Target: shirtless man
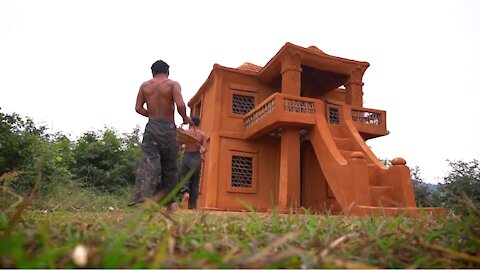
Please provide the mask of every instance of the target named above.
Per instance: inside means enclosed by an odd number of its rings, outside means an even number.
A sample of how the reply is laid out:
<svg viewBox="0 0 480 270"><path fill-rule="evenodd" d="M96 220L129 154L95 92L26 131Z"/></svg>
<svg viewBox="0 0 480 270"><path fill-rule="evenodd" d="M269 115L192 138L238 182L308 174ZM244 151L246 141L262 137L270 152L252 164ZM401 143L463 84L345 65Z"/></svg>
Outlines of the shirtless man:
<svg viewBox="0 0 480 270"><path fill-rule="evenodd" d="M177 156L178 152L176 138L176 127L174 121L174 103L177 107L177 111L182 117L184 123L193 124L192 120L186 115L186 107L181 92L181 88L179 83L168 78L169 74L169 65L160 59L154 63L151 67L153 78L143 83L140 88L137 97L135 109L137 113L149 118L143 135L142 148L142 156L137 171L134 189L131 200L128 205L130 206L144 201L146 197L167 195L177 184ZM146 102L147 108L143 107Z"/></svg>
<svg viewBox="0 0 480 270"><path fill-rule="evenodd" d="M184 155L182 165L180 172L180 179L187 177L190 171L194 171L191 177L181 190L182 196L182 208L187 208L187 200L188 202L188 209L196 209L199 190L199 184L201 169L201 165L203 158L203 154L208 150L206 133L198 128L201 120L197 117L192 117L193 125L191 123L187 132L188 133L198 138L200 143L184 144Z"/></svg>

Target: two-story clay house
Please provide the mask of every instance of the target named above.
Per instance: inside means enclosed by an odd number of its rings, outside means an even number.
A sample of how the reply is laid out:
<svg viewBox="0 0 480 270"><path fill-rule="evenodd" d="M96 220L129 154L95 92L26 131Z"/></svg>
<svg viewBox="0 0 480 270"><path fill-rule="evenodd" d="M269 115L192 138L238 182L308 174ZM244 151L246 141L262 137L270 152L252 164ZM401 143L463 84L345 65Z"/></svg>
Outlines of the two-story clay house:
<svg viewBox="0 0 480 270"><path fill-rule="evenodd" d="M367 140L387 135L385 111L363 107L363 76L370 63L341 58L326 54L314 46L305 48L287 42L264 67L248 63L234 69L215 64L208 78L188 104L192 115L202 118L200 128L208 134L209 148L205 156L200 186L199 208L225 210L244 210L247 204L257 211L267 211L275 207L280 210L305 208L314 211L358 215L374 213L385 213L393 215L401 211L412 213L418 212L410 178L410 171L402 157L394 159L390 168L383 165L366 144ZM435 209L423 209L430 212Z"/></svg>

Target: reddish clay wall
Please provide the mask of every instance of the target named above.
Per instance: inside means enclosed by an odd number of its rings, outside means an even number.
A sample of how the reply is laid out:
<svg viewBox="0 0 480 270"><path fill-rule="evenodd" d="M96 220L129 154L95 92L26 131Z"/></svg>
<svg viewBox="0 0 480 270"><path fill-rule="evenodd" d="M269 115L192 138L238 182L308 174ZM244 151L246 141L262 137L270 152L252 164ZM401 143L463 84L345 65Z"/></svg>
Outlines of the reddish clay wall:
<svg viewBox="0 0 480 270"><path fill-rule="evenodd" d="M326 207L328 202L327 197L327 185L325 177L321 169L314 152L312 147L310 143L302 145L302 162L301 197L301 203L303 207L316 211L322 210L322 206Z"/></svg>
<svg viewBox="0 0 480 270"><path fill-rule="evenodd" d="M334 213L339 211L339 206L332 192L329 187L321 168L312 146L311 143L302 143L302 163L301 196L301 206L315 212L327 212Z"/></svg>
<svg viewBox="0 0 480 270"><path fill-rule="evenodd" d="M190 110L192 115L200 116L201 120L200 128L207 133L207 141L211 144L212 134L215 127L215 122L218 121L216 115L219 115L221 107L215 105L215 97L217 93L216 87L218 79L216 76L212 76L202 87L199 91L200 95L197 94L189 103ZM205 205L206 188L208 184L208 180L214 173L218 169L213 166L211 161L212 157L215 158L215 155L211 155L209 150L205 155L205 159L202 166L199 192L198 205ZM216 149L215 145L211 145L210 145L210 148ZM201 103L201 107L198 111L198 104Z"/></svg>
<svg viewBox="0 0 480 270"><path fill-rule="evenodd" d="M232 98L234 94L240 95L253 96L255 99L255 106L275 92L274 90L258 82L256 77L231 72L222 70L218 72L221 77L222 85L219 87L223 90L220 91L222 103L216 105L221 107L221 113L220 111L221 118L220 123L221 131L238 132L243 132L244 126L243 115L232 113Z"/></svg>
<svg viewBox="0 0 480 270"><path fill-rule="evenodd" d="M208 88L203 89L203 94L190 104L191 110L202 99L202 110L201 114L202 120L201 128L208 133L210 151L207 152L202 170L202 179L200 185L200 193L198 203L199 207L230 209L246 209L239 201L254 202L253 209L266 210L272 208L272 203L276 203L278 194L279 140L251 142L242 140L244 126L243 115L232 113L232 94L255 96L255 106L276 91L263 85L254 77L243 74L233 73L228 70L216 69ZM254 173L254 190L237 189L231 188L231 155L245 155L254 157L256 161L255 169L259 171ZM206 201L208 191L209 202Z"/></svg>
<svg viewBox="0 0 480 270"><path fill-rule="evenodd" d="M256 210L264 211L273 207L277 203L279 162L278 143L274 141L258 143L259 142L252 143L241 140L224 137L220 139L219 168L225 168L219 172L219 178L221 182L218 186L217 203L217 207L225 209L245 209L241 201L249 203L256 202L251 206ZM232 155L253 157L254 164L253 167L254 172L253 185L251 189L239 188L235 188L231 186L231 159Z"/></svg>

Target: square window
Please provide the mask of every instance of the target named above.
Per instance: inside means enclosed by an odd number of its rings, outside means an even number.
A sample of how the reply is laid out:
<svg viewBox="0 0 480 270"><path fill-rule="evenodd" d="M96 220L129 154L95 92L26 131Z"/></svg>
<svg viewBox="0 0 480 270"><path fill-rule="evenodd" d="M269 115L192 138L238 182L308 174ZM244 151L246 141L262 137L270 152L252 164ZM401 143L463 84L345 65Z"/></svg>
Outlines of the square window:
<svg viewBox="0 0 480 270"><path fill-rule="evenodd" d="M232 156L231 179L231 186L235 188L252 188L253 180L253 157L236 156Z"/></svg>
<svg viewBox="0 0 480 270"><path fill-rule="evenodd" d="M237 94L233 94L232 97L232 111L234 114L238 114L243 115L247 113L253 109L255 105L255 100L254 96L241 95Z"/></svg>
<svg viewBox="0 0 480 270"><path fill-rule="evenodd" d="M257 173L257 154L255 153L238 151L234 151L230 150L229 153L229 173L230 181L228 182L227 189L228 192L249 193L256 193L257 179L256 175Z"/></svg>

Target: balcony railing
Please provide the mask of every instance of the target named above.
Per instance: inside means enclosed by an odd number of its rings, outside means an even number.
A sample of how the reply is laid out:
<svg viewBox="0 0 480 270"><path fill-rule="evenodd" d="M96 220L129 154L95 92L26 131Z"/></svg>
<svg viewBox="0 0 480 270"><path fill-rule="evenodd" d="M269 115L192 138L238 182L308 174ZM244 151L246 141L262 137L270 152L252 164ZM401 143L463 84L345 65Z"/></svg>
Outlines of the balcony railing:
<svg viewBox="0 0 480 270"><path fill-rule="evenodd" d="M272 112L273 112L275 105L275 96L271 96L264 102L258 106L257 105L258 109L254 108L251 112L246 115L244 119L245 127L247 128L251 126L259 121Z"/></svg>
<svg viewBox="0 0 480 270"><path fill-rule="evenodd" d="M315 124L315 104L316 100L309 98L294 96L281 93L275 93L265 100L244 116L245 134L247 138L258 136L264 134L284 125L299 126L307 126Z"/></svg>
<svg viewBox="0 0 480 270"><path fill-rule="evenodd" d="M254 138L270 132L282 126L310 127L316 123L316 102L324 102L321 100L278 93L274 93L249 112L243 116L245 129L244 134L246 138ZM342 125L343 118L342 111L346 113L362 136L367 139L385 135L389 133L386 129L386 112L384 111L354 106L335 104L327 104L327 113L326 118L328 123ZM342 106L345 110L341 110Z"/></svg>
<svg viewBox="0 0 480 270"><path fill-rule="evenodd" d="M366 109L358 110L360 109L352 109L352 120L356 122L373 125L380 125L382 121L382 114L379 112Z"/></svg>
<svg viewBox="0 0 480 270"><path fill-rule="evenodd" d="M352 107L351 112L352 120L355 126L362 136L366 139L374 138L380 136L387 135L388 133L386 126L386 112L384 111L366 108L358 107Z"/></svg>
<svg viewBox="0 0 480 270"><path fill-rule="evenodd" d="M290 112L295 112L311 114L315 114L315 109L314 102L297 99L287 98L285 96L284 101L284 110Z"/></svg>

